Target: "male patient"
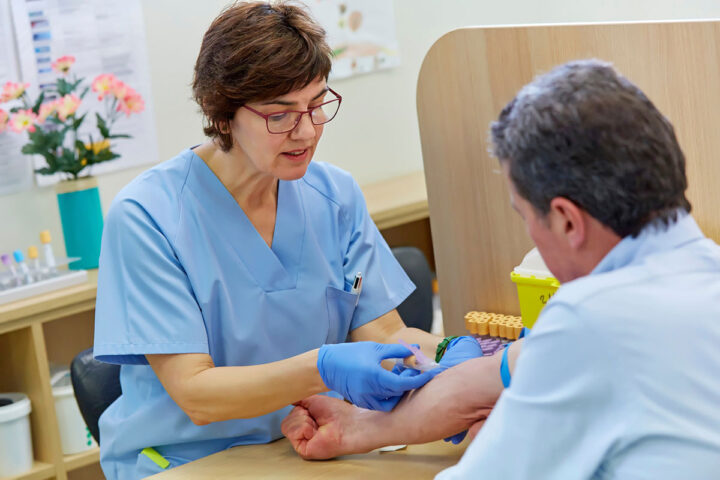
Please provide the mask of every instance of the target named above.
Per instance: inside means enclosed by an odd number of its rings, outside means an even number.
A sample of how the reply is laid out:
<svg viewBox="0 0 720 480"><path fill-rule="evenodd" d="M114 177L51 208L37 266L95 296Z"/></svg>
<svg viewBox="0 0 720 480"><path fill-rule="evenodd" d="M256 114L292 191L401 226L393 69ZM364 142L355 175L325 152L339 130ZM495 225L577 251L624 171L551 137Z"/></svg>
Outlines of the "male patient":
<svg viewBox="0 0 720 480"><path fill-rule="evenodd" d="M510 353L517 356L511 386L503 391L498 372L501 355L471 359L436 376L434 380L402 401L393 412L370 412L324 396L307 398L284 420L283 431L304 458L326 458L398 443L422 443L460 432L475 423L476 431L499 395L497 404L458 464L440 473L437 478L566 479L717 479L720 458L720 248L703 234L690 214L684 158L671 125L642 92L609 65L598 61L579 61L562 65L525 86L491 126L492 143L510 190L510 199L551 271L564 284L543 311L521 351L517 343Z"/></svg>

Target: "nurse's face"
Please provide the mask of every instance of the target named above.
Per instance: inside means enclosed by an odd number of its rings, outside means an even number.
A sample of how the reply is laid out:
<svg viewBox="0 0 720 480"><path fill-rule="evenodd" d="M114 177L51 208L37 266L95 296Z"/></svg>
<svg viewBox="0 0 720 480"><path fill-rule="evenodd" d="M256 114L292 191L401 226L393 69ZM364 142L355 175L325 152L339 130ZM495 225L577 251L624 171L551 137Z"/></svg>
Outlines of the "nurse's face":
<svg viewBox="0 0 720 480"><path fill-rule="evenodd" d="M282 180L295 180L303 177L312 158L323 131L323 125L313 125L309 114L303 114L297 126L290 132L276 134L268 132L267 120L255 112L267 115L285 111L305 111L335 97L329 92L325 79L320 77L303 88L278 97L258 102L250 103L246 105L257 112L242 107L237 110L230 126L234 141L233 151L245 160L249 167L257 171ZM269 122L272 122L281 116L272 116Z"/></svg>

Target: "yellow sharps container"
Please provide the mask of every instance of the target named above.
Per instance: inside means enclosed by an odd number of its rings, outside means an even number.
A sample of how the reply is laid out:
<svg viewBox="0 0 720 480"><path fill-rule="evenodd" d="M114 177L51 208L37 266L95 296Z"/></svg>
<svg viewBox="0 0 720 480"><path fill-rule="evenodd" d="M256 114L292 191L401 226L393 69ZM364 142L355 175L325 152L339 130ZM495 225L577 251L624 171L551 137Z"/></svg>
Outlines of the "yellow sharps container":
<svg viewBox="0 0 720 480"><path fill-rule="evenodd" d="M511 280L515 283L517 288L522 320L525 327L532 328L542 309L554 294L560 285L559 281L553 277L545 265L537 249L533 248L523 259L520 265L511 272Z"/></svg>

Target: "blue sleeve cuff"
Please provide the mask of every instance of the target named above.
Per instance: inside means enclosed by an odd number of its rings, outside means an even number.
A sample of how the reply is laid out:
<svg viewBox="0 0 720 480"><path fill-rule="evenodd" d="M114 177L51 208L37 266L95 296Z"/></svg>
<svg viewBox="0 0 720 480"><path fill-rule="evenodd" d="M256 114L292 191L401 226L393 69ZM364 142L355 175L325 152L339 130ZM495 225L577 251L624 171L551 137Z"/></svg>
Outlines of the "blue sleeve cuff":
<svg viewBox="0 0 720 480"><path fill-rule="evenodd" d="M511 375L509 371L508 360L508 355L509 345L504 348L501 361L500 372L502 382L504 387L507 388L510 386L511 380Z"/></svg>

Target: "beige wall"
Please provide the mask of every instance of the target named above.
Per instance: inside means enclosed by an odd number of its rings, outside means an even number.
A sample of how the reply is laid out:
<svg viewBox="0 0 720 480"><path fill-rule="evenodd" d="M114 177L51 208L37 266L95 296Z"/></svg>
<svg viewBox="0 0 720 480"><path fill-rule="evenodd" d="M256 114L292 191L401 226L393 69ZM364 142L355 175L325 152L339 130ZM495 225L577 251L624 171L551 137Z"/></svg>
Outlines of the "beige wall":
<svg viewBox="0 0 720 480"><path fill-rule="evenodd" d="M714 0L394 0L402 65L396 69L334 82L333 87L345 97L341 114L327 129L315 159L331 162L351 172L361 184L422 169L422 164L415 106L415 92L418 72L424 55L435 40L450 29L471 25L621 21L703 18L720 18L720 1ZM227 2L223 0L143 0L160 158L170 158L182 149L203 140L199 116L190 98L189 86L194 61L204 31L212 19ZM56 255L64 255L61 229L53 188L35 188L27 192L0 197L0 253L37 243L39 230L51 229ZM143 169L131 169L99 177L103 206L106 211L116 193Z"/></svg>

